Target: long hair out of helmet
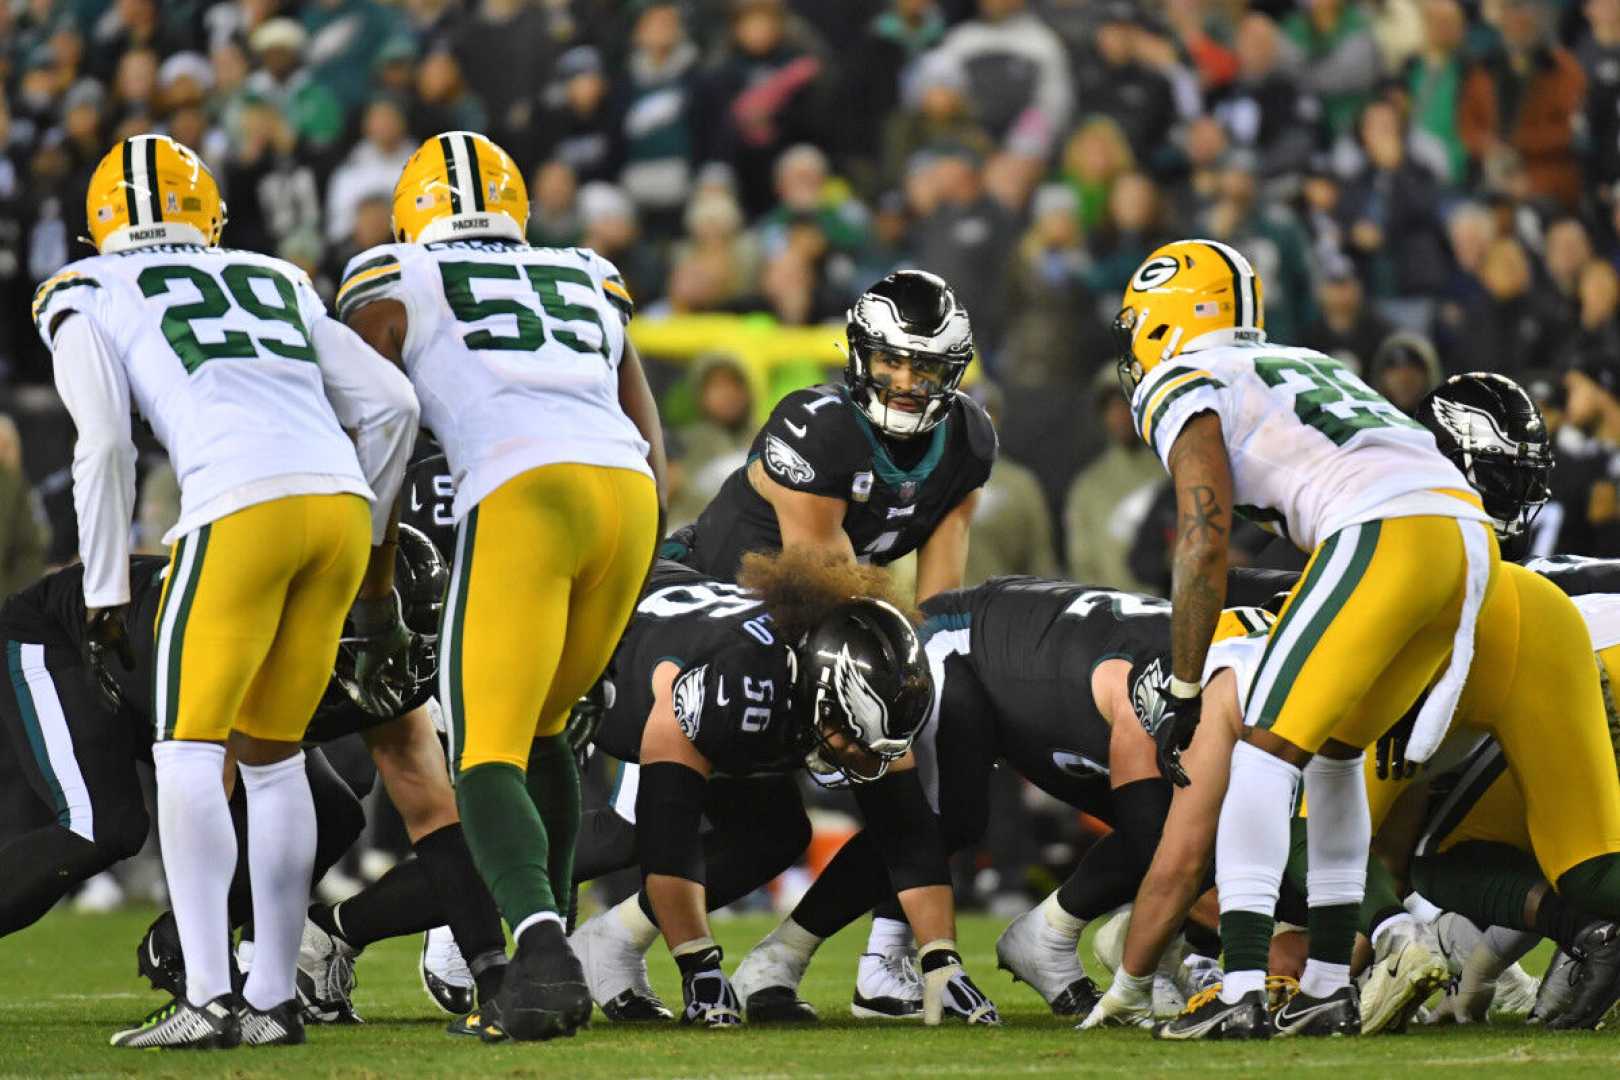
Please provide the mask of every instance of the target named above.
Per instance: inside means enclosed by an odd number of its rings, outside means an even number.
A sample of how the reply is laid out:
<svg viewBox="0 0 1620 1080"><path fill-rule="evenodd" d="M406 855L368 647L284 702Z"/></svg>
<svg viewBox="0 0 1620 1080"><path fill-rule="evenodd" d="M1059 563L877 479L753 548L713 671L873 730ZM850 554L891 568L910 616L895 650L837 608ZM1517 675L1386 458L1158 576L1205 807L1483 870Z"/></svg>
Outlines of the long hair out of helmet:
<svg viewBox="0 0 1620 1080"><path fill-rule="evenodd" d="M1547 428L1534 401L1517 382L1498 373L1476 372L1452 376L1420 403L1416 416L1433 435L1441 452L1454 463L1481 498L1485 511L1493 520L1500 540L1516 539L1526 531L1550 496L1548 481L1554 462Z"/></svg>
<svg viewBox="0 0 1620 1080"><path fill-rule="evenodd" d="M930 430L945 418L973 354L973 339L967 313L943 279L924 271L904 270L888 275L861 295L848 313L847 334L846 383L851 397L875 427L893 436L908 437ZM873 373L873 360L880 356L912 364L912 387L903 393L891 390L888 376Z"/></svg>

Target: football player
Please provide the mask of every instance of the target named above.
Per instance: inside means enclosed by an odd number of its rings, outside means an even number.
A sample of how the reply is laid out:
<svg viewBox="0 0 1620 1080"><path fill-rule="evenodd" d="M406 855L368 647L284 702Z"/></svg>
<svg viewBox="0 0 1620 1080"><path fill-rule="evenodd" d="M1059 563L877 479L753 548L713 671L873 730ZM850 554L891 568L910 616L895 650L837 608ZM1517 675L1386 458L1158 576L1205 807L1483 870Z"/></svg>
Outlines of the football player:
<svg viewBox="0 0 1620 1080"><path fill-rule="evenodd" d="M1120 343L1119 369L1141 435L1167 465L1180 515L1172 571L1172 665L1167 712L1156 736L1167 765L1197 728L1205 656L1226 595L1227 539L1237 511L1280 532L1313 558L1270 633L1266 655L1245 708L1249 721L1232 757L1230 795L1221 805L1217 866L1226 977L1220 993L1157 1029L1163 1039L1270 1034L1264 983L1279 882L1289 849L1289 821L1302 775L1309 799L1311 960L1278 1023L1300 1033L1360 1027L1348 974L1370 843L1362 753L1434 682L1407 753L1425 760L1444 736L1474 652L1476 620L1497 576L1498 547L1478 497L1426 432L1335 360L1313 351L1265 341L1262 283L1242 254L1218 241L1184 240L1157 249L1132 275L1115 327Z"/></svg>
<svg viewBox="0 0 1620 1080"><path fill-rule="evenodd" d="M567 894L580 809L577 768L563 732L570 708L599 677L636 600L661 530L663 453L656 409L638 358L625 337L633 303L616 268L590 250L533 248L523 240L530 204L521 173L508 155L483 135L455 130L428 139L407 162L393 194L394 242L356 255L347 268L336 299L340 315L383 355L402 365L424 400L423 419L442 445L455 482L456 553L440 648L440 697L449 728L450 763L467 840L519 947L494 1008L482 1011L488 1036L530 1039L569 1035L588 1019L591 1003L581 970L566 944L556 893Z"/></svg>
<svg viewBox="0 0 1620 1080"><path fill-rule="evenodd" d="M799 550L745 560L743 589L673 563L661 563L608 672L614 691L594 738L598 748L624 761L640 763L632 813L644 886L640 893L583 925L573 936L597 1000L615 1020L668 1017L646 982L644 952L661 930L683 973L683 1021L721 1028L742 1022L742 1008L723 972L704 914L760 887L798 858L810 841L810 824L797 791L796 773L807 767L818 779L849 783L875 840L876 856L921 942L925 1020L938 1024L945 1010L976 1023L997 1023L996 1010L968 978L954 944L954 909L945 852L909 749L931 706L931 676L910 622L888 602L885 575L824 553ZM706 815L714 829L705 837L699 827Z"/></svg>
<svg viewBox="0 0 1620 1080"><path fill-rule="evenodd" d="M745 465L734 472L696 522L672 536L662 553L723 581L735 580L744 553L803 545L882 566L917 551L916 597L919 602L940 591L961 587L965 571L969 523L996 454L995 430L983 408L958 390L975 348L967 313L943 279L924 271L904 270L888 275L861 295L849 313L844 383L797 390L781 399L756 437Z"/></svg>
<svg viewBox="0 0 1620 1080"><path fill-rule="evenodd" d="M217 183L196 153L164 135L126 138L103 158L90 180L85 207L96 255L71 264L38 286L32 317L54 360L56 385L78 429L73 466L89 643L106 656L127 657L128 550L134 495L130 408L138 408L169 452L181 486L181 516L171 533L171 568L158 614L153 747L165 870L188 963L187 995L167 1012L113 1038L120 1047L218 1046L299 1041L293 981L315 842L314 811L298 745L327 681L347 611L366 640L358 673L365 685L409 644L385 576L393 570L389 523L419 411L411 386L327 312L304 273L278 259L217 247L226 216ZM229 740L247 793L258 956L238 1003L230 982L226 899L237 845L220 784Z"/></svg>
<svg viewBox="0 0 1620 1080"><path fill-rule="evenodd" d="M1129 900L1152 855L1171 799L1170 784L1160 776L1155 745L1131 706L1132 688L1162 682L1169 652L1169 605L1163 600L1102 588L1023 577L1003 577L969 589L941 594L925 602L922 635L937 694L932 716L915 745L918 767L947 846L955 851L976 843L987 824L990 771L999 758L1050 796L1112 824L1115 830L1090 849L1067 881L1040 906L1015 921L996 943L999 964L1038 991L1056 1015L1086 1015L1099 995L1075 956L1085 922ZM734 983L751 1019L810 1019L814 1015L792 1005L793 994L819 944L889 895L886 876L871 837L861 833L844 845L785 922L757 945L739 967ZM904 935L904 922L888 928L878 919L862 962L851 1011L859 1018L918 1016L921 1000L901 989L894 1001L873 1000L869 968L897 950L879 935ZM1218 635L1249 633L1264 613L1238 610L1223 619Z"/></svg>

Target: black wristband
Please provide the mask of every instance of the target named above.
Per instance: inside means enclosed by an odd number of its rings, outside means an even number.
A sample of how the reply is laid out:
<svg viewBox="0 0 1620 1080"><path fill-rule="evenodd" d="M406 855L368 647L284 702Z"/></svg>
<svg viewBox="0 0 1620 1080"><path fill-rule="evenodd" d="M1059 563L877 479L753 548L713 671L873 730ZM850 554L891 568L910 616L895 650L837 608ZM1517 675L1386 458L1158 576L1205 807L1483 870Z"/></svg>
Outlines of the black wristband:
<svg viewBox="0 0 1620 1080"><path fill-rule="evenodd" d="M962 966L961 956L955 950L940 948L923 953L919 959L919 965L922 972L927 974L944 967L953 965Z"/></svg>
<svg viewBox="0 0 1620 1080"><path fill-rule="evenodd" d="M898 893L914 888L950 884L949 866L939 818L929 806L916 771L892 772L875 782L853 786L853 791L869 832L887 867L892 888Z"/></svg>
<svg viewBox="0 0 1620 1080"><path fill-rule="evenodd" d="M671 762L656 762L642 767L636 805L636 842L643 875L660 874L704 884L706 879L701 830L706 781L702 775L688 766Z"/></svg>

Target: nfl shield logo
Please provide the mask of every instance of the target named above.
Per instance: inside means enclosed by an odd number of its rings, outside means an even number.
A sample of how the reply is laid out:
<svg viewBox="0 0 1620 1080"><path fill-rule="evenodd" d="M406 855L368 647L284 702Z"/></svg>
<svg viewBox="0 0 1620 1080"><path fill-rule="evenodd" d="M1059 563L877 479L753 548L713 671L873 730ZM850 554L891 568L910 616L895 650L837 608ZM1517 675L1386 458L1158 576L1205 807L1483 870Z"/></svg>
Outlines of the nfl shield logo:
<svg viewBox="0 0 1620 1080"><path fill-rule="evenodd" d="M904 501L909 501L915 497L917 490L917 482L908 480L901 483L899 487L899 498Z"/></svg>
<svg viewBox="0 0 1620 1080"><path fill-rule="evenodd" d="M180 208L178 199L175 193L171 191L167 193L167 210L170 212L177 212Z"/></svg>
<svg viewBox="0 0 1620 1080"><path fill-rule="evenodd" d="M869 500L874 481L873 473L869 471L855 473L852 483L851 495L852 501L864 503Z"/></svg>
<svg viewBox="0 0 1620 1080"><path fill-rule="evenodd" d="M420 210L430 208L433 204L433 197L429 194L418 195L415 199L415 208Z"/></svg>

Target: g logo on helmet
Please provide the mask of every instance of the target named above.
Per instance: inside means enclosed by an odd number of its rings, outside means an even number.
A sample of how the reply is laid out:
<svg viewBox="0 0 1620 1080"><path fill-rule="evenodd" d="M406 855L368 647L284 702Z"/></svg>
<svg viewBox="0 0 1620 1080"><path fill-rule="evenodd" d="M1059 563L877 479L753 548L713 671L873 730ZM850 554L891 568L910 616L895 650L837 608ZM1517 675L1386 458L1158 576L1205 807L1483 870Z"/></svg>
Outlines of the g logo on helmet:
<svg viewBox="0 0 1620 1080"><path fill-rule="evenodd" d="M1180 263L1173 256L1159 256L1148 261L1139 268L1131 280L1130 289L1137 291L1148 291L1162 286L1170 281L1181 269Z"/></svg>

